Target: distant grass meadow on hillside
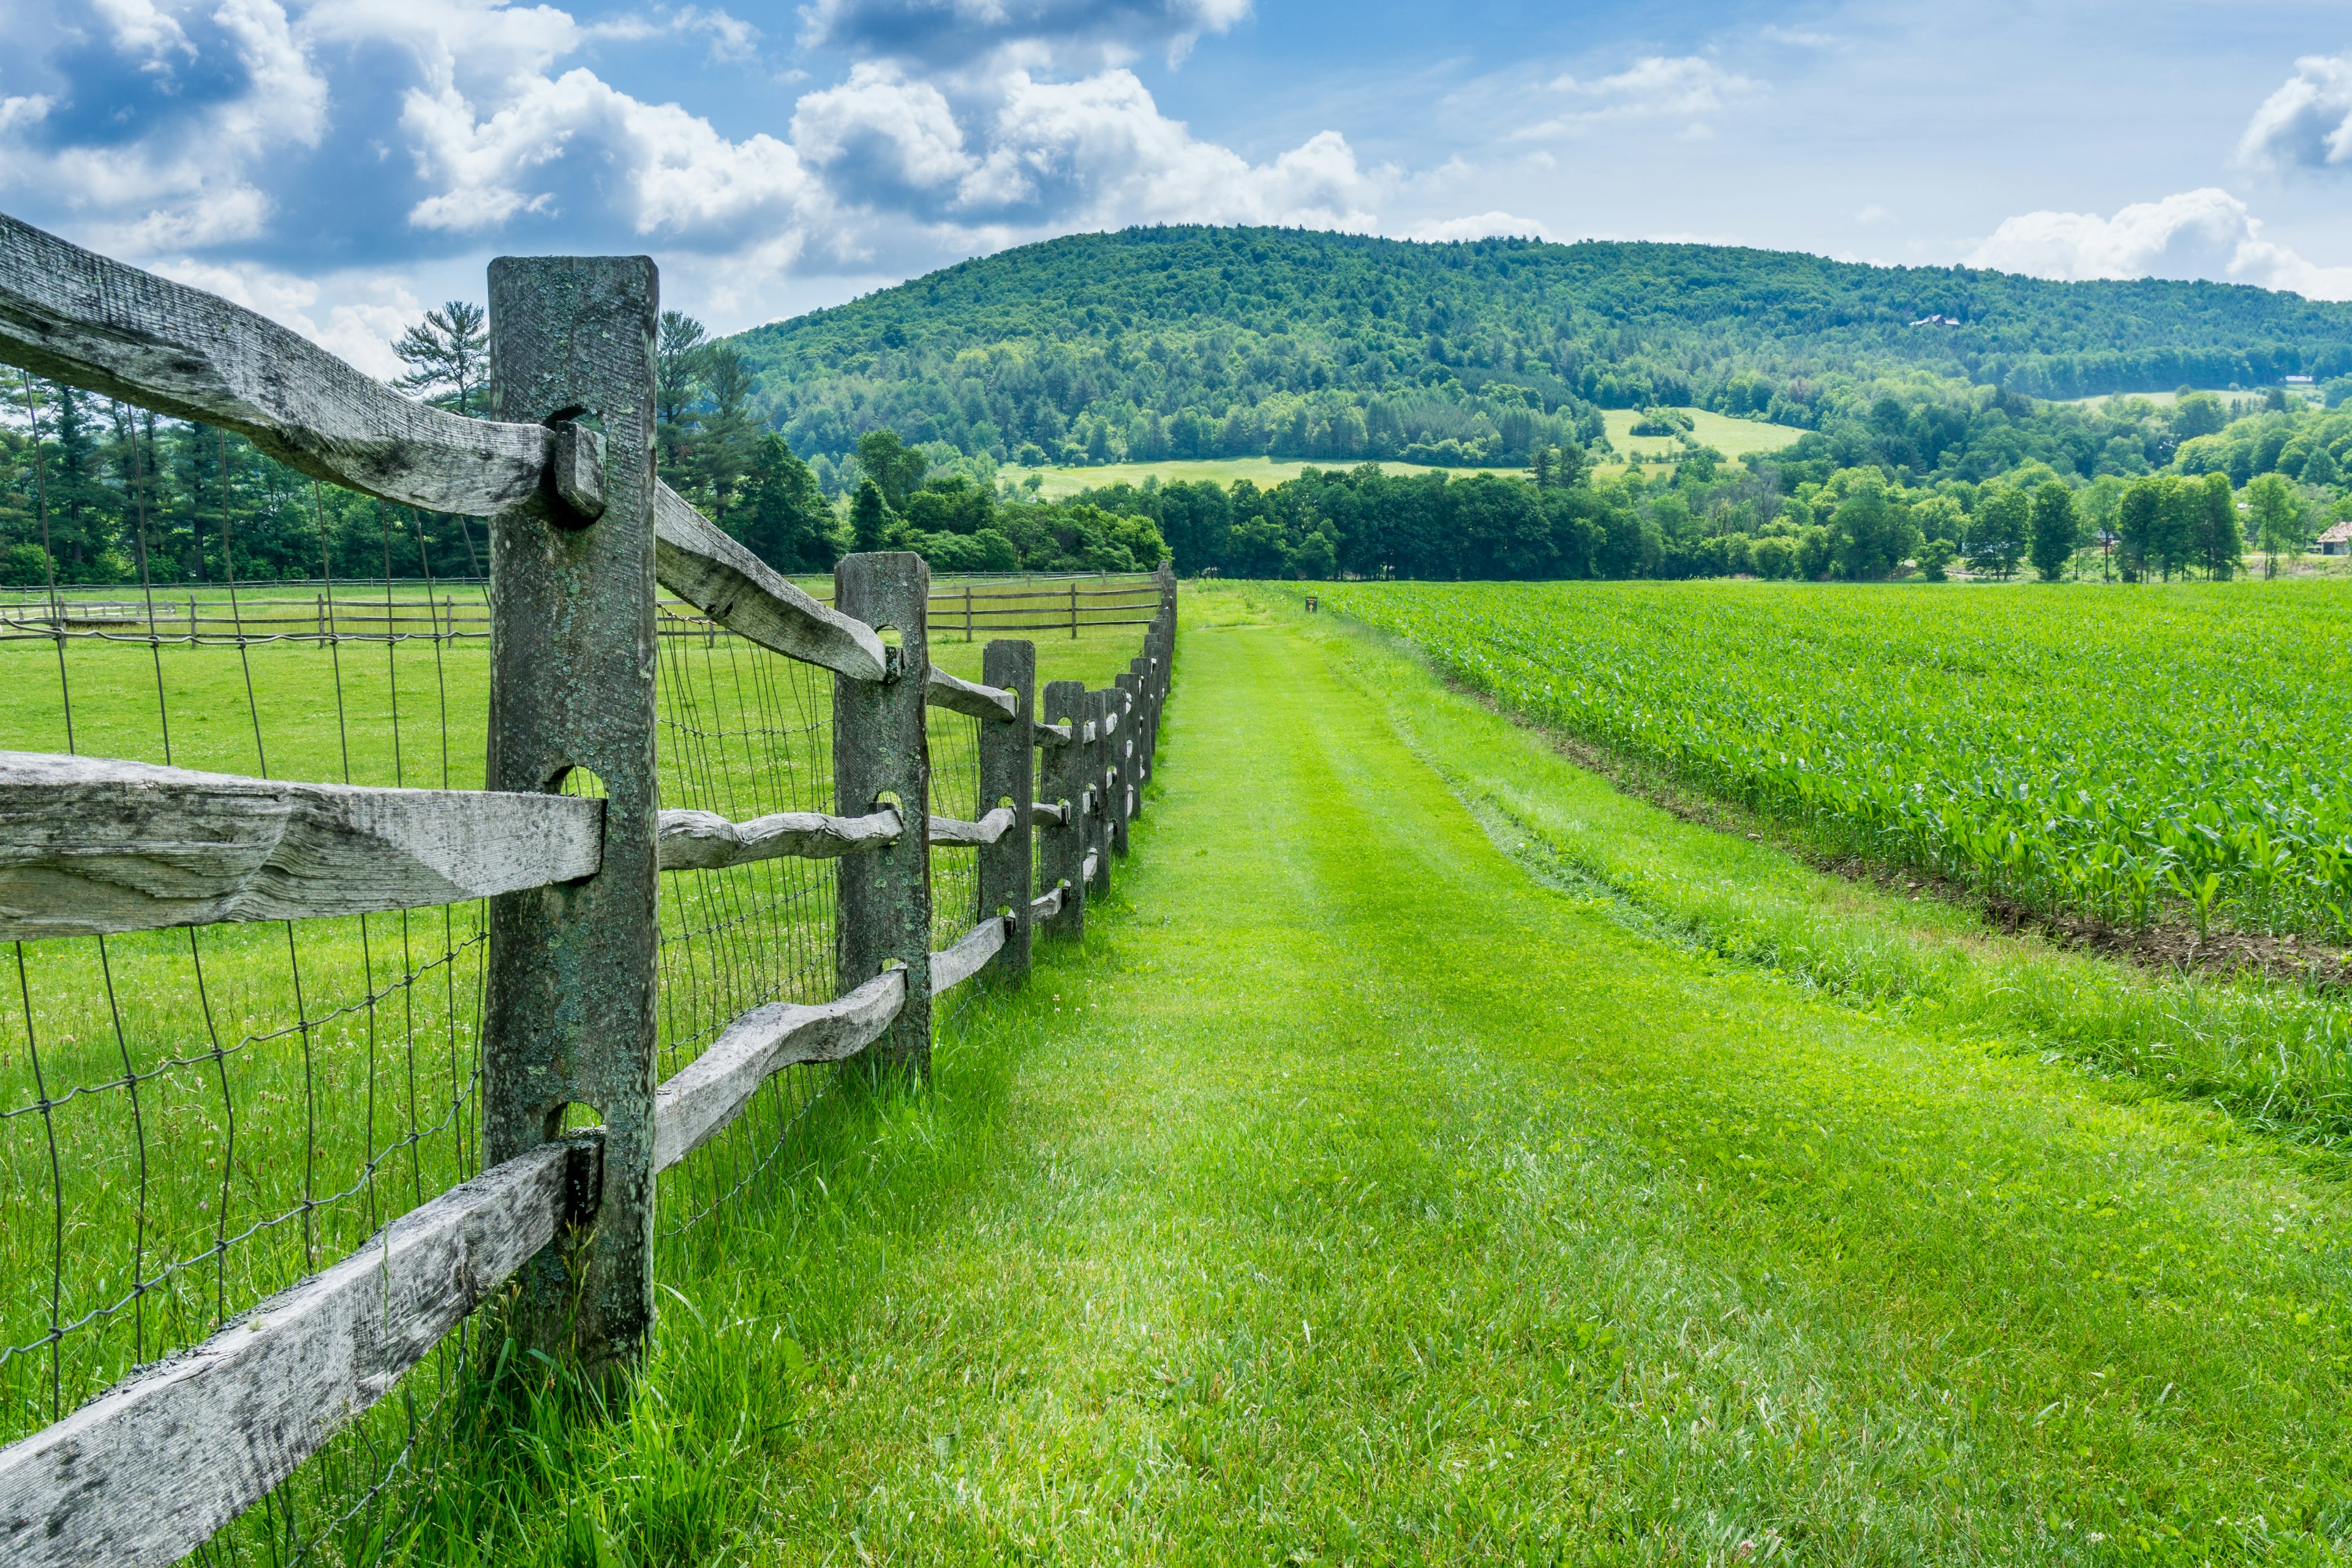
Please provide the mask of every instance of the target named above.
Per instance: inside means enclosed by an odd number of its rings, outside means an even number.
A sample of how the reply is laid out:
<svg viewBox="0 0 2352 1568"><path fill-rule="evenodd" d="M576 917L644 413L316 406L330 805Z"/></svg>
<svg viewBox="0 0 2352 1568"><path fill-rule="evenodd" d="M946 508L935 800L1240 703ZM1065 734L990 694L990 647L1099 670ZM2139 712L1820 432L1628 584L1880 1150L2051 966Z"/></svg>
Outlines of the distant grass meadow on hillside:
<svg viewBox="0 0 2352 1568"><path fill-rule="evenodd" d="M1803 430L1748 418L1736 418L1693 406L1676 409L1694 422L1689 435L1698 445L1710 447L1735 461L1749 453L1779 451L1793 444L1804 434ZM1607 410L1602 416L1610 443L1621 453L1652 458L1671 457L1684 449L1673 437L1633 436L1631 427L1643 416L1636 410Z"/></svg>
<svg viewBox="0 0 2352 1568"><path fill-rule="evenodd" d="M1761 584L1327 584L1325 605L1413 641L1447 672L1518 712L1621 753L1657 763L1695 784L1790 820L1851 852L1922 868L2042 910L2142 928L2161 914L2340 942L2352 931L2352 584L2311 581L2158 587L2076 585L2011 592Z"/></svg>
<svg viewBox="0 0 2352 1568"><path fill-rule="evenodd" d="M1245 479L1264 489L1294 479L1307 468L1326 468L1350 466L1339 461L1278 461L1260 457L1222 459L1175 460L1027 469L1013 464L999 469L999 479L1020 488L1033 472L1042 477L1039 498L1048 500L1066 499L1090 489L1105 489L1122 483L1139 487L1151 479L1163 485L1177 482L1206 482L1226 488ZM1524 468L1446 468L1397 462L1382 462L1382 469L1400 475L1435 472L1457 477L1474 473L1524 474Z"/></svg>
<svg viewBox="0 0 2352 1568"><path fill-rule="evenodd" d="M1040 477L1039 499L1055 500L1123 483L1139 487L1149 479L1161 483L1210 482L1224 488L1245 479L1264 489L1295 479L1307 468L1330 468L1354 466L1346 459L1280 461L1262 457L1213 459L1186 459L1028 468L1010 464L998 469L999 481L1020 489L1033 473ZM1698 408L1677 409L1692 420L1692 439L1735 460L1751 452L1777 452L1794 443L1805 433L1801 429L1722 415ZM1630 427L1643 416L1635 410L1611 410L1602 415L1609 441L1619 454L1672 458L1685 449L1673 437L1632 436ZM1447 467L1382 460L1381 469L1401 476L1439 472L1454 479L1479 473L1525 476L1523 466ZM1626 464L1603 458L1598 466L1602 473L1622 471Z"/></svg>

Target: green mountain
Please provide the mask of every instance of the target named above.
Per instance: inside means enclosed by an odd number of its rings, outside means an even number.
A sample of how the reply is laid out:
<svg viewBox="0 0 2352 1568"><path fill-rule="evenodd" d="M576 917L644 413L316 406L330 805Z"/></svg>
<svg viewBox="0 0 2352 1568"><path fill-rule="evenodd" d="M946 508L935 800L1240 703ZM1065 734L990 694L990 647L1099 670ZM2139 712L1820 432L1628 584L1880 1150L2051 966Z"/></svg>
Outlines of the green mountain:
<svg viewBox="0 0 2352 1568"><path fill-rule="evenodd" d="M1443 463L1520 463L1538 445L1600 437L1600 408L1689 405L1812 429L1864 415L1874 401L2000 403L1969 387L2042 399L2352 375L2352 308L2242 286L2162 281L2061 283L1965 268L1868 267L1801 254L1703 246L1499 239L1438 245L1291 229L1175 226L1066 237L972 261L731 339L756 374L756 404L803 456L840 457L877 427L971 455L1075 461L1255 455L1338 462L1380 458Z"/></svg>

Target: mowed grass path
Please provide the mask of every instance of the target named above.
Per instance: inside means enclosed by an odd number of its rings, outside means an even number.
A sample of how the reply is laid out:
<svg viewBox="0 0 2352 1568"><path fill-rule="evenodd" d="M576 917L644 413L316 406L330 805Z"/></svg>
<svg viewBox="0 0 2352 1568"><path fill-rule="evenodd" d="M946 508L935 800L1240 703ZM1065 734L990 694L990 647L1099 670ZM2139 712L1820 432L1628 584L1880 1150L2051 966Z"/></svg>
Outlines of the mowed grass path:
<svg viewBox="0 0 2352 1568"><path fill-rule="evenodd" d="M835 1142L801 1194L750 1214L678 1292L632 1427L744 1432L725 1412L738 1399L766 1431L728 1458L725 1559L763 1562L2320 1562L2347 1530L2347 1194L2323 1173L2190 1108L2133 1101L2013 1042L1969 1046L1628 931L1601 903L1546 889L1498 849L1391 724L1378 671L1221 595L1189 601L1153 805L1086 952L1047 946L1032 990L992 1003L943 1054L934 1094Z"/></svg>

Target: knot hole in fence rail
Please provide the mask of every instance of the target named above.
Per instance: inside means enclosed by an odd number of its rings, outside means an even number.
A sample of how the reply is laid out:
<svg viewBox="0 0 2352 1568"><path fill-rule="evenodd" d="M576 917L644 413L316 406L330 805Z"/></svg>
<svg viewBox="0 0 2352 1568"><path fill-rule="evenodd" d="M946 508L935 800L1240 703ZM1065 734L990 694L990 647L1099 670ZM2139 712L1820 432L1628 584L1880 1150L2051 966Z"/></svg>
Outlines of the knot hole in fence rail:
<svg viewBox="0 0 2352 1568"><path fill-rule="evenodd" d="M526 1347L569 1354L588 1375L602 1379L636 1352L651 1322L655 1131L657 829L653 420L657 272L647 258L506 258L488 270L492 401L499 420L593 427L603 446L598 516L583 515L577 471L560 491L560 462L536 494L497 516L491 529L491 653L488 788L524 792L559 791L576 772L590 774L604 795L602 867L587 879L499 896L491 901L483 1052L484 1165L497 1165L561 1136L569 1107L589 1106L602 1121L601 1176L590 1219L577 1221L522 1272L511 1330Z"/></svg>

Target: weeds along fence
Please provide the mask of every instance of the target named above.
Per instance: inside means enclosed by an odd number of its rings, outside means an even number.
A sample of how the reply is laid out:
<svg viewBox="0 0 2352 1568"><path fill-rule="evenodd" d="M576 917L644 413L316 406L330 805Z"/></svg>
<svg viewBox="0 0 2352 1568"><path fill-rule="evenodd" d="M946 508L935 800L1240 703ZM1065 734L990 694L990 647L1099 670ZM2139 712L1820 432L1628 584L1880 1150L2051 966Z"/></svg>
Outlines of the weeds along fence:
<svg viewBox="0 0 2352 1568"><path fill-rule="evenodd" d="M830 606L780 578L656 479L651 456L656 274L645 258L500 258L488 277L495 420L470 420L407 401L260 317L0 216L0 359L55 382L236 433L307 476L378 498L388 561L423 510L488 519L488 585L464 625L438 584L320 584L306 622L273 628L229 583L227 626L187 632L141 592L129 629L77 627L60 593L0 657L9 689L0 791L0 1561L23 1565L370 1558L386 1548L457 1427L440 1417L490 1350L538 1352L592 1384L622 1373L651 1326L658 1238L699 1234L776 1158L799 1111L839 1074L927 1074L935 1006L984 973L1018 984L1036 935L1080 932L1140 806L1172 662L1175 582L1154 574L1138 656L1109 689L1037 679L1033 643L992 638L975 683L930 662L940 611L919 556L882 552L841 562ZM468 1339L482 1305L496 1303L496 1333Z"/></svg>
<svg viewBox="0 0 2352 1568"><path fill-rule="evenodd" d="M232 584L148 585L127 594L121 585L59 584L0 596L0 642L54 639L59 635L147 644L160 638L195 643L383 636L488 639L492 621L488 581L389 577L365 581L250 584L240 595ZM1159 575L1104 573L1087 576L1037 577L930 587L925 621L930 636L971 642L1009 631L1066 631L1070 638L1098 628L1150 626L1160 606ZM713 634L720 624L682 600L664 602L657 634L679 637ZM831 586L796 584L814 603L830 604Z"/></svg>

